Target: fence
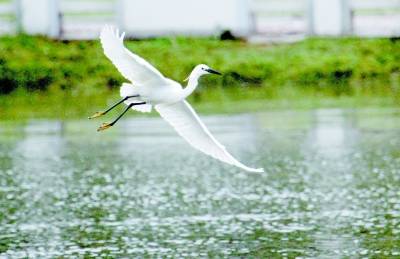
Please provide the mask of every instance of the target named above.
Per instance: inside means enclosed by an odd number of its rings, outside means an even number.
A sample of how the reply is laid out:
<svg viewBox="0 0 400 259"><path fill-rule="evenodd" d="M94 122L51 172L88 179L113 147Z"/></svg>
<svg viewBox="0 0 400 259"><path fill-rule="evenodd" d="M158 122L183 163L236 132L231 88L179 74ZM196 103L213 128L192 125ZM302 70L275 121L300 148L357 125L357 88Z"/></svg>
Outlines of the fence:
<svg viewBox="0 0 400 259"><path fill-rule="evenodd" d="M105 24L117 24L117 1L113 0L60 0L59 13L60 11L60 30L59 34L61 38L88 39L97 37L101 28Z"/></svg>
<svg viewBox="0 0 400 259"><path fill-rule="evenodd" d="M57 38L80 39L88 39L97 37L100 29L104 24L114 24L127 30L127 17L131 17L143 2L135 0L120 0L0 0L0 34L16 33L19 28L30 34L45 34ZM245 9L244 13L253 21L252 33L264 35L270 37L279 36L315 34L325 34L324 30L318 31L316 27L325 25L329 27L332 23L330 15L335 12L326 7L328 0L248 0L250 5L242 5L240 9ZM338 12L348 13L349 19L341 17L337 18L343 28L331 34L337 35L349 33L365 36L400 36L400 0L329 0L329 3L336 2L343 5ZM175 17L174 22L178 25L188 23L180 21L187 10L182 10L164 5L170 7L168 14L172 12ZM223 5L210 6L209 8L220 9L214 12L222 14L227 13L226 3L239 3L240 0L225 0ZM144 33L147 29L146 23L129 22L133 34L141 29ZM42 23L39 29L30 27L40 19ZM189 18L196 22L200 14L193 14ZM169 18L156 16L152 19L168 20ZM237 20L236 24L242 24L246 19L241 16L241 21ZM325 5L325 10L316 8ZM136 10L126 10L135 6ZM42 16L50 16L47 20ZM193 0L181 0L185 1L195 1ZM184 32L190 34L189 30Z"/></svg>
<svg viewBox="0 0 400 259"><path fill-rule="evenodd" d="M253 0L251 9L254 18L256 31L259 34L264 34L270 37L276 35L309 34L352 34L362 36L396 36L400 35L400 0L336 0L337 4L332 4L333 0L326 1L312 0ZM337 19L337 30L331 30L334 27L333 20ZM335 11L329 7L337 8L337 18L333 17ZM318 27L322 26L322 31L318 31ZM323 27L330 27L328 30ZM326 8L317 8L322 6Z"/></svg>
<svg viewBox="0 0 400 259"><path fill-rule="evenodd" d="M400 36L400 0L351 0L350 5L352 12L352 28L354 34L364 36Z"/></svg>
<svg viewBox="0 0 400 259"><path fill-rule="evenodd" d="M265 34L271 36L297 34L306 34L308 31L308 7L308 0L253 0L251 6L251 11L253 18L256 33Z"/></svg>
<svg viewBox="0 0 400 259"><path fill-rule="evenodd" d="M17 13L18 14L17 2L13 1L9 0L11 1L1 1L0 4L0 34L7 34L14 33L17 31L18 23Z"/></svg>

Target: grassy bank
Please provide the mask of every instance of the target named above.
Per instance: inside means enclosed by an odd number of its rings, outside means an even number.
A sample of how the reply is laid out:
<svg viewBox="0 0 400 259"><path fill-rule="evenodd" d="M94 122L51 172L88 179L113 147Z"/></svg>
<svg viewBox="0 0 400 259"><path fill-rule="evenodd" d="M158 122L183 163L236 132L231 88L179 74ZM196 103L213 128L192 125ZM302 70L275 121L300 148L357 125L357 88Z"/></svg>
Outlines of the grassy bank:
<svg viewBox="0 0 400 259"><path fill-rule="evenodd" d="M196 64L205 63L225 73L222 77L210 76L202 79L200 87L191 98L195 106L204 112L232 112L279 108L353 107L360 106L400 106L400 41L385 39L358 39L354 38L334 39L310 39L290 45L251 45L241 42L231 42L207 39L171 38L128 42L127 47L148 60L167 76L181 82ZM108 105L118 99L118 87L124 80L103 54L98 41L63 42L21 35L22 36L0 38L0 118L63 117L61 118L83 117Z"/></svg>

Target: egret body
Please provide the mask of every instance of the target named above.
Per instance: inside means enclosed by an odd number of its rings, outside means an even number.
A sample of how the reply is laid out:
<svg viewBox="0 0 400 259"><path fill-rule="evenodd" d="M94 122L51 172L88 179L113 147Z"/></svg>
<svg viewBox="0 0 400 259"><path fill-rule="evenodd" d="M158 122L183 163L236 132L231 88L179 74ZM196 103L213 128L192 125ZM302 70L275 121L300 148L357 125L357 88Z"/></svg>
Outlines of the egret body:
<svg viewBox="0 0 400 259"><path fill-rule="evenodd" d="M110 123L103 124L98 130L104 130L112 126L131 108L137 111L144 112L149 112L154 108L161 116L166 121L176 130L179 135L187 141L190 145L206 154L226 163L236 166L250 172L263 172L262 168L256 169L248 167L237 160L227 152L225 147L216 140L202 122L186 99L196 88L200 77L207 74L215 74L220 75L220 73L203 64L197 65L188 78L188 85L184 88L177 82L165 77L155 68L142 58L126 49L123 44L124 32L121 36L117 30L109 26L105 26L102 31L100 37L101 42L105 54L116 67L119 71L131 83L124 83L120 89L122 100L104 112L99 112L89 118L98 117L105 114L118 105L123 102L128 106L122 114L117 119Z"/></svg>

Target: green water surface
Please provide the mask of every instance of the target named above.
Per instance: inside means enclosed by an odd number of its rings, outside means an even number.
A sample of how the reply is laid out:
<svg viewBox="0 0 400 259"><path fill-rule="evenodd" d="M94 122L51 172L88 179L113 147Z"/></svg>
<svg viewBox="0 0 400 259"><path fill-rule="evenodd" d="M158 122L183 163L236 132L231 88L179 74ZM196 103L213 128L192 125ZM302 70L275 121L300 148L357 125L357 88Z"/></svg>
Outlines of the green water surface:
<svg viewBox="0 0 400 259"><path fill-rule="evenodd" d="M249 166L264 167L266 172L261 175L252 175L203 155L190 147L166 124L158 118L137 118L125 119L107 132L96 133L100 121L74 121L38 120L23 122L0 122L0 258L60 258L95 257L202 258L206 257L253 258L400 258L400 112L396 110L316 110L300 112L292 111L222 116L202 116L206 124L218 139L240 160Z"/></svg>

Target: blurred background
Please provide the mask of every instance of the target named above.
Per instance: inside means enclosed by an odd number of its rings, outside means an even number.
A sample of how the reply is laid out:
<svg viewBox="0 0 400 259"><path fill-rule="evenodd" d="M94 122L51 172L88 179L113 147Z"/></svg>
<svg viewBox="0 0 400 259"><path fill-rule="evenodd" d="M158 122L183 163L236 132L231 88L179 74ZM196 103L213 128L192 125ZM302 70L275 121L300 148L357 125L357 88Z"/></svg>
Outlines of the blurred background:
<svg viewBox="0 0 400 259"><path fill-rule="evenodd" d="M215 35L220 34L225 30L230 30L236 35L251 38L264 36L266 41L279 37L283 38L291 36L325 35L389 36L399 36L400 8L399 0L384 0L380 1L366 0L335 0L327 2L319 0L301 0L297 1L289 0L223 0L216 3L209 1L198 3L173 0L167 2L153 1L144 2L138 1L112 0L102 0L98 1L90 0L40 0L36 1L22 0L1 0L1 33L14 33L23 31L29 34L41 34L60 39L92 39L97 38L99 29L105 24L112 24L127 31L129 36L137 38L161 36L182 35L190 36L199 35Z"/></svg>
<svg viewBox="0 0 400 259"><path fill-rule="evenodd" d="M130 258L134 257L163 258L362 258L399 258L400 251L400 0L102 0L0 0L0 258ZM119 86L126 81L104 55L98 39L100 30L106 23L116 26L127 33L125 46L150 62L166 76L182 83L196 64L204 63L224 74L204 77L189 100L216 138L246 165L266 168L263 175L250 175L198 153L188 145L155 113L148 115L131 112L107 132L95 133L101 122L111 121L123 110L122 106L103 118L88 121L87 117L119 101Z"/></svg>
<svg viewBox="0 0 400 259"><path fill-rule="evenodd" d="M101 28L106 24L114 25L127 33L127 38L137 41L127 43L130 48L150 61L166 75L177 81L183 80L197 63L206 63L224 72L224 77L205 79L199 91L192 97L204 112L220 109L223 113L228 110L217 104L241 100L235 107L239 110L248 111L271 107L308 107L331 106L331 101L338 105L391 106L399 103L399 64L400 2L396 0L336 0L328 1L316 0L284 1L266 0L233 0L196 2L173 0L165 2L160 1L86 0L82 1L68 0L0 0L0 32L3 36L0 41L1 80L0 99L4 117L16 117L15 106L19 107L18 117L76 117L117 97L116 89L124 80L103 56L97 39ZM31 100L37 100L35 112L30 110ZM251 105L243 102L251 99ZM78 103L75 96L81 97Z"/></svg>

